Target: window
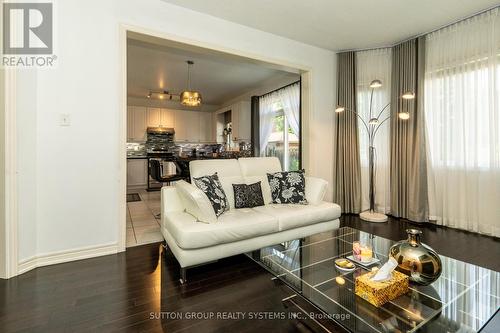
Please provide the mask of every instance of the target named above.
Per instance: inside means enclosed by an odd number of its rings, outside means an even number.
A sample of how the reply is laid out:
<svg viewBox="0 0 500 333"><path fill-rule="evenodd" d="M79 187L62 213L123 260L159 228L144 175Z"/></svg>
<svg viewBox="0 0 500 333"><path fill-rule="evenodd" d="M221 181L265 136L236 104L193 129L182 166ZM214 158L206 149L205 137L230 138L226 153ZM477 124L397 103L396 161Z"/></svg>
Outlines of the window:
<svg viewBox="0 0 500 333"><path fill-rule="evenodd" d="M498 107L494 105L500 94L500 65L488 66L488 61L479 61L470 68L471 63L465 63L455 68L448 68L434 72L427 73L425 82L426 94L426 119L430 149L431 162L434 167L459 169L463 168L480 169L489 169L495 165L495 161L500 160L500 151L495 152L496 138L495 128L498 128Z"/></svg>
<svg viewBox="0 0 500 333"><path fill-rule="evenodd" d="M265 156L275 156L280 160L283 170L288 171L294 171L299 169L299 138L293 131L285 114L284 113L283 108L280 102L274 102L273 107L272 130L266 147Z"/></svg>
<svg viewBox="0 0 500 333"><path fill-rule="evenodd" d="M496 8L482 14L437 31L426 37L425 80L424 109L428 149L427 168L430 218L443 225L496 236L500 235L498 223L500 208L498 204L500 200L500 56L500 9Z"/></svg>

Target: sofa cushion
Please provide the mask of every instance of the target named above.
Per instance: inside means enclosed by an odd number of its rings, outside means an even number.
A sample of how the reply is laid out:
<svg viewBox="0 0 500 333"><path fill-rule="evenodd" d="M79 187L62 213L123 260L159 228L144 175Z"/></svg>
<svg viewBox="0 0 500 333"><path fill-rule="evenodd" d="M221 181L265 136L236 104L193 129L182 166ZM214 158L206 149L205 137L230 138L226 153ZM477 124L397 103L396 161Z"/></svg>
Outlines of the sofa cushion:
<svg viewBox="0 0 500 333"><path fill-rule="evenodd" d="M271 204L272 200L271 191L267 177L267 175L262 175L264 176L248 176L244 177L244 181L241 183L249 184L253 184L259 182L260 182L261 186L262 194L265 206L266 205Z"/></svg>
<svg viewBox="0 0 500 333"><path fill-rule="evenodd" d="M221 177L219 178L227 198L229 202L229 205L230 209L235 209L235 202L234 195L233 184L240 184L245 182L243 178L244 177Z"/></svg>
<svg viewBox="0 0 500 333"><path fill-rule="evenodd" d="M184 212L169 212L164 217L165 227L175 240L179 247L186 249L193 249L207 247L255 237L277 232L279 231L278 222L273 216L267 215L256 211L252 209L245 208L243 209L233 209L220 216L217 223L211 224L198 223L194 217Z"/></svg>
<svg viewBox="0 0 500 333"><path fill-rule="evenodd" d="M234 193L235 201L235 208L250 208L264 205L264 201L261 186L261 181L251 184L233 184Z"/></svg>
<svg viewBox="0 0 500 333"><path fill-rule="evenodd" d="M211 204L208 198L205 193L195 186L183 180L180 181L176 182L175 181L174 186L181 201L186 211L193 216L195 220L206 223L217 223L217 217Z"/></svg>
<svg viewBox="0 0 500 333"><path fill-rule="evenodd" d="M244 178L245 183L249 184L251 183L255 183L260 181L264 199L265 205L270 204L272 200L271 191L267 177L267 173L273 173L282 171L281 165L279 159L275 157L252 157L250 158L242 158L238 159L241 170L242 175Z"/></svg>
<svg viewBox="0 0 500 333"><path fill-rule="evenodd" d="M217 173L212 174L214 175L210 175L199 177L193 177L193 181L195 185L203 191L210 201L217 217L221 215L230 208L228 200L220 182Z"/></svg>
<svg viewBox="0 0 500 333"><path fill-rule="evenodd" d="M305 195L307 200L309 204L314 205L320 204L322 202L324 197L327 190L328 182L322 179L314 177L309 177L305 176Z"/></svg>
<svg viewBox="0 0 500 333"><path fill-rule="evenodd" d="M341 213L341 208L336 204L327 202L323 202L316 205L284 204L275 204L253 208L253 210L264 214L273 216L278 219L279 229L281 231L304 226L316 223L334 220L340 217Z"/></svg>
<svg viewBox="0 0 500 333"><path fill-rule="evenodd" d="M282 171L281 165L279 159L276 157L251 157L249 158L242 158L238 159L241 170L243 177L252 176L264 176L268 173L278 172Z"/></svg>
<svg viewBox="0 0 500 333"><path fill-rule="evenodd" d="M190 175L192 177L200 177L205 175L217 173L219 178L228 177L241 177L242 175L238 161L239 160L233 159L208 159L206 160L194 160L189 163Z"/></svg>
<svg viewBox="0 0 500 333"><path fill-rule="evenodd" d="M267 173L272 196L272 203L281 204L289 203L296 204L306 204L308 203L305 196L305 184L304 169L299 171L290 171L271 173Z"/></svg>
<svg viewBox="0 0 500 333"><path fill-rule="evenodd" d="M207 175L217 173L221 184L229 203L230 209L234 209L234 196L232 184L240 184L245 182L241 172L238 160L234 159L211 159L209 160L197 160L189 162L190 174L191 178L204 176Z"/></svg>

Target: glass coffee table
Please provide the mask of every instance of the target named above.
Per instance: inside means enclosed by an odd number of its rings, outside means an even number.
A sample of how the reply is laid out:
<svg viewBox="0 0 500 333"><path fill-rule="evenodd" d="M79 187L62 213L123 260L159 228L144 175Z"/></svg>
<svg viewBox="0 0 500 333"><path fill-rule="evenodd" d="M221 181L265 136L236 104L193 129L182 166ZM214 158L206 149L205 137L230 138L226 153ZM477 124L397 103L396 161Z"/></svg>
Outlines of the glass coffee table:
<svg viewBox="0 0 500 333"><path fill-rule="evenodd" d="M334 327L350 332L426 332L430 333L449 332L478 332L500 307L500 273L441 255L443 267L441 276L429 286L422 286L411 283L409 292L377 308L355 294L354 289L355 277L365 273L374 266L365 268L357 265L355 271L347 272L337 270L333 261L337 258L352 255L352 242L357 241L370 241L373 246L374 257L381 259L379 265L385 262L391 246L397 242L346 227L260 249L247 255L273 274L277 279L290 287L295 295L284 300L290 301L307 316L307 320L315 322L315 325L327 329L326 322L330 322ZM315 311L305 310L304 303Z"/></svg>

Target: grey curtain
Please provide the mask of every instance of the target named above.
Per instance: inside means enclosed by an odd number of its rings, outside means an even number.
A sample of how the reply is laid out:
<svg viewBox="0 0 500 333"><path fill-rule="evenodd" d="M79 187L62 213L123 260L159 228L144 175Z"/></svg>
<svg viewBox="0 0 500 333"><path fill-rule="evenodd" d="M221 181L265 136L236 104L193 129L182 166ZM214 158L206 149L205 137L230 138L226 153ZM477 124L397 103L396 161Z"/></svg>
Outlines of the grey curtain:
<svg viewBox="0 0 500 333"><path fill-rule="evenodd" d="M357 116L350 112L336 113L334 155L334 201L340 205L343 213L359 213L361 209L361 173L359 151ZM346 52L338 54L337 86L337 104L341 105L350 110L356 111L356 85L355 52Z"/></svg>
<svg viewBox="0 0 500 333"><path fill-rule="evenodd" d="M423 88L425 40L423 36L397 45L393 49L392 85L391 90L392 100L396 101L391 109L394 116L391 121L390 139L391 143L390 156L391 215L419 222L427 222L429 215L427 185L425 128L423 106ZM405 100L400 97L405 91L412 91L416 93L416 98L412 100ZM397 116L397 112L409 112L411 118L407 120L400 120Z"/></svg>
<svg viewBox="0 0 500 333"><path fill-rule="evenodd" d="M253 156L260 156L260 135L259 122L260 118L259 109L259 96L252 96L251 99L251 146Z"/></svg>

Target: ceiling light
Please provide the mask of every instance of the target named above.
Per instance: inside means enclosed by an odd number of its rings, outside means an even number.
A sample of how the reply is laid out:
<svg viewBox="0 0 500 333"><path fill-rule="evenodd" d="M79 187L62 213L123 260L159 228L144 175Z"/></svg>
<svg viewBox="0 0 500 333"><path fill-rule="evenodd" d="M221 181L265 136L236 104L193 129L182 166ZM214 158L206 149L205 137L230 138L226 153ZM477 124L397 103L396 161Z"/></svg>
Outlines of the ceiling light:
<svg viewBox="0 0 500 333"><path fill-rule="evenodd" d="M189 60L187 61L188 67L187 89L180 94L181 105L192 106L198 106L201 104L202 100L201 94L197 91L195 91L191 90L191 68L194 63L193 61Z"/></svg>
<svg viewBox="0 0 500 333"><path fill-rule="evenodd" d="M167 99L172 100L174 96L180 96L176 94L174 94L166 90L159 90L157 91L153 90L149 90L149 92L147 96L148 99L154 98L163 99L161 100Z"/></svg>
<svg viewBox="0 0 500 333"><path fill-rule="evenodd" d="M370 83L370 88L378 88L382 86L382 82L380 80L376 79L374 80Z"/></svg>
<svg viewBox="0 0 500 333"><path fill-rule="evenodd" d="M345 108L339 105L338 104L335 110L336 113L340 113L346 110L345 109Z"/></svg>
<svg viewBox="0 0 500 333"><path fill-rule="evenodd" d="M403 100L404 99L410 100L415 98L415 93L411 91L408 91L406 92L402 95Z"/></svg>
<svg viewBox="0 0 500 333"><path fill-rule="evenodd" d="M407 120L411 117L410 116L409 112L400 112L399 114L398 112L398 117L403 120Z"/></svg>

